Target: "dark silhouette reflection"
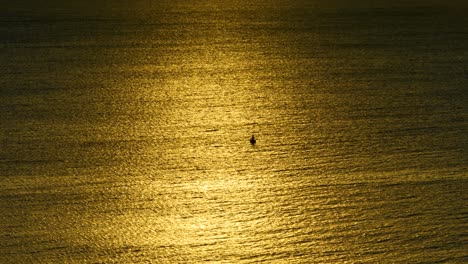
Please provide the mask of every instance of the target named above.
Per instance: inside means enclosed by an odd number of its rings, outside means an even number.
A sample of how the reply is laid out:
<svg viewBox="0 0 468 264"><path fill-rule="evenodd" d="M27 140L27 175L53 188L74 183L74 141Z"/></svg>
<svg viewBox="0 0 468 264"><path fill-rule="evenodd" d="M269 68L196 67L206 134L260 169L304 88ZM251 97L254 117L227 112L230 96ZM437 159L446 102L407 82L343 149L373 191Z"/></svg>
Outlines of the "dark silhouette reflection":
<svg viewBox="0 0 468 264"><path fill-rule="evenodd" d="M253 146L254 145L256 144L256 140L254 135L252 135L252 137L250 138L250 142Z"/></svg>

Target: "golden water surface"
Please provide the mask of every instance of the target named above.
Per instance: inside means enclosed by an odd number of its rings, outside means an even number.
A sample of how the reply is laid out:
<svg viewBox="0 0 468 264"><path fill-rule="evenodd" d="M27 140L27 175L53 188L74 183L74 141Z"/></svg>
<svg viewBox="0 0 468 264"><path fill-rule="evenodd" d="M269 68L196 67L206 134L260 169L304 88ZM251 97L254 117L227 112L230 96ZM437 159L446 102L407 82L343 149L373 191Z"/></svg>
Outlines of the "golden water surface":
<svg viewBox="0 0 468 264"><path fill-rule="evenodd" d="M464 16L452 9L435 12L427 6L417 10L413 5L376 3L357 6L296 1L247 3L178 1L151 3L145 0L123 5L103 1L102 5L87 3L52 3L56 8L9 4L0 28L5 37L0 38L2 68L1 95L0 206L0 262L5 263L371 263L466 262L467 196L466 69L468 65ZM257 140L255 146L248 142L253 134Z"/></svg>

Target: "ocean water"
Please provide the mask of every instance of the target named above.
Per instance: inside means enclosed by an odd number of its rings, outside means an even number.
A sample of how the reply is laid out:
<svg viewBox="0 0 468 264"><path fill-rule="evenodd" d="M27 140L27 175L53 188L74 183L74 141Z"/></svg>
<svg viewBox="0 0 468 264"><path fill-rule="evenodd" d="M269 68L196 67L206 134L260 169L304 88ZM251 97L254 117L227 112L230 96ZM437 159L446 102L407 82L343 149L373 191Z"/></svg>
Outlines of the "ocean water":
<svg viewBox="0 0 468 264"><path fill-rule="evenodd" d="M8 3L0 12L0 93L1 97L0 198L0 263L464 263L468 262L468 128L468 29L467 6L460 1L395 1L243 1L97 1L32 3L25 0ZM255 146L248 143L252 133L258 138Z"/></svg>

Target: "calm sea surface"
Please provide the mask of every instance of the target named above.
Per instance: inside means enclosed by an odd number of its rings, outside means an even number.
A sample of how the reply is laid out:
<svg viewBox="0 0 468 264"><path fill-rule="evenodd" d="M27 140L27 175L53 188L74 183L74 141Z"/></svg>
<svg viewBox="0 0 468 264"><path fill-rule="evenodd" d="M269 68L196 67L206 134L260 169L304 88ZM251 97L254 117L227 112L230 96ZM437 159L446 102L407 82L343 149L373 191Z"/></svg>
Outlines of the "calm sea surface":
<svg viewBox="0 0 468 264"><path fill-rule="evenodd" d="M413 1L384 3L380 1L289 1L83 1L70 4L54 1L29 3L25 0L5 4L0 13L0 263L408 263L468 263L468 21L466 4ZM248 143L252 133L258 138L255 146Z"/></svg>

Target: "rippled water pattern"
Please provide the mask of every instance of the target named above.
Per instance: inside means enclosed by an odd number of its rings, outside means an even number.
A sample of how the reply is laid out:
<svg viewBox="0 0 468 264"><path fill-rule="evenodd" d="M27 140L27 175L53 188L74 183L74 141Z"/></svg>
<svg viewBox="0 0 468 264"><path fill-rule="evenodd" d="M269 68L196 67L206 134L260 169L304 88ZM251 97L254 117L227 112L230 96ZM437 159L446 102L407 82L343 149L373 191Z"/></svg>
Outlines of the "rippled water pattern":
<svg viewBox="0 0 468 264"><path fill-rule="evenodd" d="M0 198L0 263L407 263L468 263L467 148L468 22L464 3L362 1L355 5L341 1L142 1L124 3L83 1L76 3L11 1L0 12L0 93L1 97ZM257 139L255 146L248 142L253 133Z"/></svg>

